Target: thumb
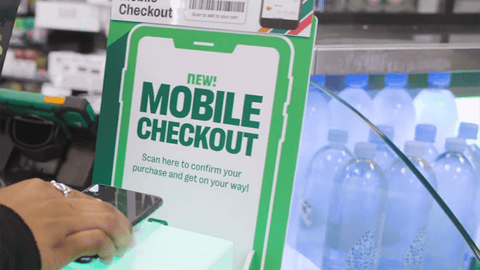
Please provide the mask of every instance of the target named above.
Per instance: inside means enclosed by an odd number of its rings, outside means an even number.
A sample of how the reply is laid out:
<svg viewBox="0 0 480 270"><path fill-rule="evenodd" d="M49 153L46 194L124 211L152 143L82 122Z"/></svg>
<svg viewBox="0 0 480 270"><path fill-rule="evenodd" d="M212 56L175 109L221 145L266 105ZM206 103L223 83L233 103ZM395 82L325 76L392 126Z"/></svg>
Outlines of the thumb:
<svg viewBox="0 0 480 270"><path fill-rule="evenodd" d="M99 229L92 229L79 232L68 236L66 240L65 251L66 254L71 254L71 259L75 260L76 259L83 256L89 256L98 255L102 262L108 264L112 262L116 251L116 248L111 238L103 231Z"/></svg>

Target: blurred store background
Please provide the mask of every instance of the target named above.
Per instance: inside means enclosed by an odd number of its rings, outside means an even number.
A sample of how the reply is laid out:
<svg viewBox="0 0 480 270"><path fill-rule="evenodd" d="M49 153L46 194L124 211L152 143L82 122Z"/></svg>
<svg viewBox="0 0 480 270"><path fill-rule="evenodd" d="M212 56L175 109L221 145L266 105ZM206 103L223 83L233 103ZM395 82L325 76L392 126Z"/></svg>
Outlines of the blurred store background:
<svg viewBox="0 0 480 270"><path fill-rule="evenodd" d="M376 230L362 236L363 243L342 246L341 232L331 233L332 220L345 224L353 219L341 198L347 197L335 182L346 163L362 157L377 163L386 162L382 177L391 176L401 165L392 166L399 158L367 125L324 91L323 87L336 93L381 129L403 153L410 157L420 156L432 165L432 173L437 173L433 186L468 226L468 232L480 245L479 218L468 219L460 209L480 210L480 192L476 191L477 199L466 196L464 201L451 200L447 191L457 189L443 183L438 169L433 165L451 161L437 160L442 153L458 151L471 161L465 149L479 147L478 126L480 122L480 0L316 0L315 13L319 22L303 129L283 266L282 270L299 269L378 269L366 267L352 266L352 262L370 265L368 261L359 262L349 257L349 266L334 267L335 261L350 256L342 253L349 249L376 252L376 245L389 246L377 239L383 233ZM21 0L12 36L0 80L0 88L39 93L49 96L65 97L72 96L87 98L97 116L100 112L111 2L107 0L76 0L64 1ZM383 265L383 269L439 269L431 266L442 262L434 253L451 252L440 248L460 243L455 252L455 266L445 270L474 269L478 266L459 233L434 250L435 243L423 240L430 225L445 221L446 230L457 231L430 196L419 192L420 186L410 190L394 190L399 194L419 191L417 205L424 205L424 215L437 219L420 221L415 225L403 223L407 220L421 220L418 215L402 215L394 222L391 213L413 213L404 199L404 208L392 209L380 194L372 206L383 200L384 219L399 226L409 226L415 232L403 253L403 267L388 263L388 254L380 258L373 258L371 263ZM473 178L464 182L475 182L477 186L458 186L459 193L480 187L480 164L470 161L475 173ZM364 221L378 222L382 215L372 210L371 217L366 211ZM335 156L343 166L326 166L324 158ZM366 142L376 145L373 149L382 149L383 158L377 159L371 145L356 144ZM334 217L329 214L329 207L344 213L344 217ZM317 174L332 175L330 180L318 180ZM370 209L365 201L358 201L359 208ZM412 242L416 245L421 252L412 252ZM396 234L391 232L384 239L393 239ZM449 139L454 137L464 139L464 143ZM318 193L329 194L328 198L319 198ZM423 146L419 146L411 141L423 142ZM374 190L385 190L380 184ZM431 154L431 159L427 160L427 153Z"/></svg>

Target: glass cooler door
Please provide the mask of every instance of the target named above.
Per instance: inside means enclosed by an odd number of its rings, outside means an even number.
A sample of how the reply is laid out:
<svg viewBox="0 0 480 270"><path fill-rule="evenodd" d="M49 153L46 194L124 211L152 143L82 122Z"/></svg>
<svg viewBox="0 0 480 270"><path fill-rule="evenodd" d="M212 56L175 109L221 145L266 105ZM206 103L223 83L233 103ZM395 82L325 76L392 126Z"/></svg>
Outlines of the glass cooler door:
<svg viewBox="0 0 480 270"><path fill-rule="evenodd" d="M478 139L480 120L480 43L478 27L464 39L456 32L447 36L452 42L441 42L443 34L413 34L404 42L385 39L376 46L357 44L365 41L365 37L332 34L342 32L342 27L327 26L319 34L305 112L282 266L282 270L297 269L345 270L350 269L459 270L480 269L478 262L480 239L480 144ZM343 26L349 32L355 27ZM370 33L371 29L358 29Z"/></svg>

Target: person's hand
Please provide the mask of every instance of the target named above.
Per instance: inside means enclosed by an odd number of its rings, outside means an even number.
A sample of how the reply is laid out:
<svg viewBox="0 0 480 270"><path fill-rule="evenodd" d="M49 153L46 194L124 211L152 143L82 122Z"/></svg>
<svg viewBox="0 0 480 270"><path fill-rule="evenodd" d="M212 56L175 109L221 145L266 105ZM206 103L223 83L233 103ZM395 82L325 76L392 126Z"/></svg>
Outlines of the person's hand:
<svg viewBox="0 0 480 270"><path fill-rule="evenodd" d="M59 269L79 257L98 254L103 263L110 263L115 255L121 257L129 246L132 239L132 228L125 216L110 204L103 202L74 190L66 197L49 182L38 179L31 179L0 189L0 203L14 210L30 228L33 234L40 252L42 266L43 270Z"/></svg>

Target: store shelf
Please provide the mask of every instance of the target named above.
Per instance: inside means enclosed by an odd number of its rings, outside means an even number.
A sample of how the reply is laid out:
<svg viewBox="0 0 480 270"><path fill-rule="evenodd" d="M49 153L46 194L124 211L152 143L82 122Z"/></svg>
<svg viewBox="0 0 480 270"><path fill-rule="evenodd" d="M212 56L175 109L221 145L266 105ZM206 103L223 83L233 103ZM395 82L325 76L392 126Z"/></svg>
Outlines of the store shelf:
<svg viewBox="0 0 480 270"><path fill-rule="evenodd" d="M480 45L412 45L352 46L316 46L316 51L315 66L313 72L315 74L358 74L411 73L418 73L438 71L468 71L480 69Z"/></svg>
<svg viewBox="0 0 480 270"><path fill-rule="evenodd" d="M30 83L42 83L49 82L49 79L46 77L36 77L34 78L28 77L14 76L2 75L0 78L1 79L17 81L25 82Z"/></svg>
<svg viewBox="0 0 480 270"><path fill-rule="evenodd" d="M320 25L317 36L312 74L334 75L339 74L374 74L397 73L426 73L436 71L469 71L480 70L480 27L467 27L444 26L430 29L426 27L420 28L413 26L373 26L351 25Z"/></svg>

